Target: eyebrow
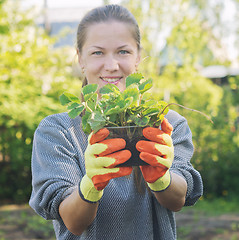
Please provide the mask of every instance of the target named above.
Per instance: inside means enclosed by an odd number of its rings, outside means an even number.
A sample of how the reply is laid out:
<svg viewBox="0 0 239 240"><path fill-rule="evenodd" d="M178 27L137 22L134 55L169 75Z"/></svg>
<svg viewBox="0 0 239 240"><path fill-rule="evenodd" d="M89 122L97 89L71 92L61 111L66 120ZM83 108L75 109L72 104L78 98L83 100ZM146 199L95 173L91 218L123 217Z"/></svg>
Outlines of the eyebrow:
<svg viewBox="0 0 239 240"><path fill-rule="evenodd" d="M104 49L104 48L97 46L91 46L91 48L95 48Z"/></svg>
<svg viewBox="0 0 239 240"><path fill-rule="evenodd" d="M117 48L118 49L124 48L129 46L127 45L123 45ZM91 47L102 49L102 50L106 48L104 48L99 46L93 46Z"/></svg>
<svg viewBox="0 0 239 240"><path fill-rule="evenodd" d="M124 45L117 48L118 49L124 48L129 46L128 45Z"/></svg>

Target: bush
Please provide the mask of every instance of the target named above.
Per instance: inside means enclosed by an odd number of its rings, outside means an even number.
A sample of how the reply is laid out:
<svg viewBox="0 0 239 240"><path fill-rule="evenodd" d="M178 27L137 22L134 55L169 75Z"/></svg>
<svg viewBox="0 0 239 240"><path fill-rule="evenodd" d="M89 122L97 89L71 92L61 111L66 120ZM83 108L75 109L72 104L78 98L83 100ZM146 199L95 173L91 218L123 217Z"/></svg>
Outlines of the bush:
<svg viewBox="0 0 239 240"><path fill-rule="evenodd" d="M55 39L46 35L43 29L35 25L33 21L34 12L33 9L25 11L19 11L15 1L6 1L0 3L0 35L1 39L0 52L0 103L1 107L0 116L0 194L1 203L3 199L18 202L22 202L28 200L31 189L31 174L30 167L32 142L34 132L38 124L45 116L66 110L59 104L59 97L65 89L71 89L75 94L79 94L81 86L79 79L73 77L71 68L73 56L72 49L65 48L53 49Z"/></svg>

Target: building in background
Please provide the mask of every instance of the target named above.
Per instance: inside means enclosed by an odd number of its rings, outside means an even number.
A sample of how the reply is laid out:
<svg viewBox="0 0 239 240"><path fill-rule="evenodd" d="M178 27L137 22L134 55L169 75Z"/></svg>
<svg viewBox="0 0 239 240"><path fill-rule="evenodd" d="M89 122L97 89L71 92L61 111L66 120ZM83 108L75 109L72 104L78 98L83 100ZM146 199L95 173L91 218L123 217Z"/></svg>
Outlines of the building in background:
<svg viewBox="0 0 239 240"><path fill-rule="evenodd" d="M54 36L58 36L58 38L55 44L55 47L70 46L75 46L76 42L76 34L78 25L81 19L84 15L85 13L91 9L91 7L87 7L67 8L48 8L46 6L43 12L37 20L37 24L45 28L49 35Z"/></svg>

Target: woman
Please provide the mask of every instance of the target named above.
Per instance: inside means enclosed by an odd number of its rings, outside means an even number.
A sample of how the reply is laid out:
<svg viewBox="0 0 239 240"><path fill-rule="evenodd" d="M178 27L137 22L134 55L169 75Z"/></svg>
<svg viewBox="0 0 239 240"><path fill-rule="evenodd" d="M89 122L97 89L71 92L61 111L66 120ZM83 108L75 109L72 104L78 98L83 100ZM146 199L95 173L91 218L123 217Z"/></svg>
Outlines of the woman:
<svg viewBox="0 0 239 240"><path fill-rule="evenodd" d="M192 136L186 120L176 112L170 110L162 124L161 129L145 128L144 135L148 141L140 141L135 145L141 153L140 158L150 164L140 168L148 189L142 193L136 186L131 167L117 168L116 163L127 161L132 154L125 149L125 143L123 139L117 139L117 145L113 139L104 140L108 134L108 129L102 129L97 133L86 136L81 127L81 116L72 119L65 113L58 114L47 117L41 122L34 135L32 162L33 187L30 205L37 213L46 219L52 219L57 239L176 239L176 228L174 212L178 211L184 206L193 205L202 194L202 181L200 175L190 164L190 160L193 154ZM80 66L85 77L85 84L97 83L101 87L108 83L116 84L120 90L124 90L126 77L137 70L140 60L140 33L136 20L128 10L118 5L109 5L91 10L79 24L77 35L77 52ZM141 188L146 189L145 185L140 185Z"/></svg>

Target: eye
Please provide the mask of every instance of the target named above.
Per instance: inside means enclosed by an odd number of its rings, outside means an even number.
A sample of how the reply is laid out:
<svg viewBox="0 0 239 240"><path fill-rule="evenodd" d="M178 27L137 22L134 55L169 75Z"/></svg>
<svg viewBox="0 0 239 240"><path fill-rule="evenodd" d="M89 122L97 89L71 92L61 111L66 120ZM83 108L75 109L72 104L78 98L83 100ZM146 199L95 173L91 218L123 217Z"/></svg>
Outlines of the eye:
<svg viewBox="0 0 239 240"><path fill-rule="evenodd" d="M104 53L101 51L96 51L91 54L93 55L102 55Z"/></svg>
<svg viewBox="0 0 239 240"><path fill-rule="evenodd" d="M130 52L126 50L120 50L119 53L124 55L125 54L129 54Z"/></svg>

